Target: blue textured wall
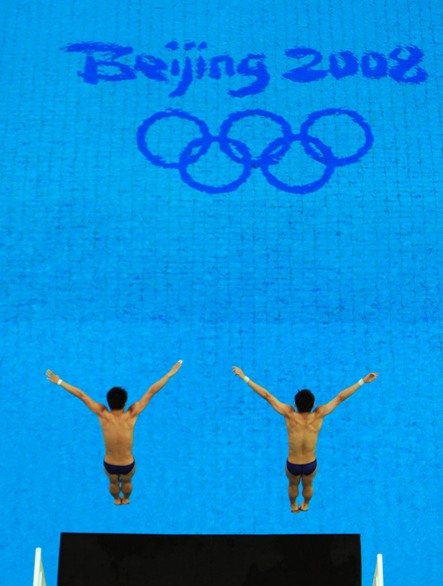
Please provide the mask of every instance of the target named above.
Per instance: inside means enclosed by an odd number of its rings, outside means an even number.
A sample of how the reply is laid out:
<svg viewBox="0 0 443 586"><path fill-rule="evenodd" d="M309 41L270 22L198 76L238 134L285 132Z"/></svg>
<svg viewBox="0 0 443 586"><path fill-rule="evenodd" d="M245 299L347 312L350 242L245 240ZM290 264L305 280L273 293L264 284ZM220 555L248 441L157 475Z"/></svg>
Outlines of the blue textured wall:
<svg viewBox="0 0 443 586"><path fill-rule="evenodd" d="M441 582L440 444L442 315L441 310L441 41L441 6L438 0L347 2L316 0L309 2L208 0L141 2L8 1L2 26L2 70L1 291L3 382L2 567L1 584L30 584L35 546L42 546L48 584L55 584L60 531L175 533L358 533L362 534L364 586L369 586L377 551L385 555L386 584L438 586ZM370 370L379 370L380 380L359 392L326 422L320 440L316 494L308 515L290 515L283 472L287 442L282 418L229 372L233 363L288 403L297 388L311 387L321 404ZM138 464L131 507L113 507L101 466L103 451L99 424L81 403L44 380L47 367L101 401L110 386L124 385L134 400L179 358L184 360L183 370L154 400L137 424L135 453ZM237 121L220 151L219 130L232 113L259 109L283 117L294 135L260 158L264 148L282 135L278 124L264 114ZM186 112L207 124L206 140L187 145L202 136L194 122L173 116L155 121L145 135L143 123L168 108ZM333 108L354 111L357 121L346 114L322 117L300 138L300 127L313 113ZM268 170L285 185L307 185L302 194L270 184L264 171ZM127 48L112 66L110 49L91 42ZM224 56L229 69L217 78L216 56ZM337 159L352 156L366 144L359 160L343 165Z"/></svg>

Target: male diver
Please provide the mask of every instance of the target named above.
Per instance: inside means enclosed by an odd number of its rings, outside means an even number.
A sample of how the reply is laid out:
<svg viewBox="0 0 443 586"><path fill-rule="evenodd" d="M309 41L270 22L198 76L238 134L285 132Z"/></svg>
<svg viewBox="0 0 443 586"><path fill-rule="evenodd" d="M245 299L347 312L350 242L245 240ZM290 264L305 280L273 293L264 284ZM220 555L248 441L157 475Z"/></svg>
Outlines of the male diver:
<svg viewBox="0 0 443 586"><path fill-rule="evenodd" d="M147 406L154 395L162 389L172 376L176 374L182 365L182 359L172 367L168 373L150 387L140 400L131 405L127 411L124 410L128 395L122 387L113 387L107 394L107 399L109 410L106 406L95 401L78 388L64 381L50 370L46 371L47 379L55 384L59 385L72 394L82 400L89 409L98 416L103 434L105 446L104 470L110 481L109 491L114 498L114 505L125 505L130 504L130 497L132 490L132 479L136 470L134 457L132 452L134 429L138 416Z"/></svg>
<svg viewBox="0 0 443 586"><path fill-rule="evenodd" d="M268 391L247 377L239 367L233 366L233 372L247 383L256 393L262 397L280 414L284 416L288 435L288 456L286 464L286 475L289 481L288 492L291 508L291 512L296 513L308 511L310 501L313 495L313 481L317 471L316 449L318 437L325 417L334 411L336 407L357 391L363 384L373 382L377 377L379 373L370 373L356 383L338 393L336 397L326 404L319 406L312 411L315 399L311 391L305 389L298 392L295 396L295 407L281 402ZM299 494L299 486L301 480L303 501L299 508L296 501Z"/></svg>

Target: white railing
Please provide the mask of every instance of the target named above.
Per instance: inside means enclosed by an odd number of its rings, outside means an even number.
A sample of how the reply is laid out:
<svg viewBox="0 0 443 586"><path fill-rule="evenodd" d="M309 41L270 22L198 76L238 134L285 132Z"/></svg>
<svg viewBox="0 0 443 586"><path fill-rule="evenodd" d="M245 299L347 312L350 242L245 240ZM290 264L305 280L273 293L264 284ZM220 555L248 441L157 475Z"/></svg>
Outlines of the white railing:
<svg viewBox="0 0 443 586"><path fill-rule="evenodd" d="M384 586L383 571L383 559L382 554L377 554L377 559L376 566L374 574L372 586Z"/></svg>
<svg viewBox="0 0 443 586"><path fill-rule="evenodd" d="M41 554L41 548L36 548L35 555L34 569L34 573L33 586L46 586L46 583Z"/></svg>

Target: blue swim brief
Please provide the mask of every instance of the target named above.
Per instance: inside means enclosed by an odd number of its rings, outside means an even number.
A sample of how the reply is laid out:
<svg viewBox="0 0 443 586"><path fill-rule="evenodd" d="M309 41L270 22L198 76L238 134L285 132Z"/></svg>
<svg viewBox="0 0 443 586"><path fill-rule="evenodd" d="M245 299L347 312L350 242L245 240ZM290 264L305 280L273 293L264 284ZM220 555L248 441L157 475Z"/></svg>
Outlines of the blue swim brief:
<svg viewBox="0 0 443 586"><path fill-rule="evenodd" d="M317 462L316 458L313 462L306 464L295 464L287 461L286 466L289 473L294 476L303 475L307 476L311 474L316 470L317 466Z"/></svg>
<svg viewBox="0 0 443 586"><path fill-rule="evenodd" d="M135 459L131 464L122 466L110 464L105 461L104 462L104 466L106 470L109 474L118 475L126 475L130 473L133 469L135 465Z"/></svg>

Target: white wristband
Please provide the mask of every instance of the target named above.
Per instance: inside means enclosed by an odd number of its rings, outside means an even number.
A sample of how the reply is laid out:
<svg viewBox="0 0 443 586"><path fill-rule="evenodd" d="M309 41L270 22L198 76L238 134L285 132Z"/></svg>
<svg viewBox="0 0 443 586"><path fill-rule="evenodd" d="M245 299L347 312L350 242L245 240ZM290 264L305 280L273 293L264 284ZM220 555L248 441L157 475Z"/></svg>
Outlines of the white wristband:
<svg viewBox="0 0 443 586"><path fill-rule="evenodd" d="M247 383L249 382L250 378L247 376L245 376L243 380Z"/></svg>
<svg viewBox="0 0 443 586"><path fill-rule="evenodd" d="M63 381L62 380L60 377L58 381L57 380L57 385L61 385Z"/></svg>
<svg viewBox="0 0 443 586"><path fill-rule="evenodd" d="M360 386L362 386L364 384L364 380L361 378L358 382L357 384Z"/></svg>

